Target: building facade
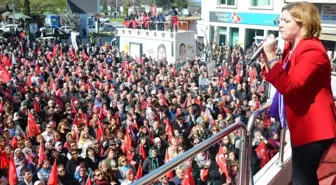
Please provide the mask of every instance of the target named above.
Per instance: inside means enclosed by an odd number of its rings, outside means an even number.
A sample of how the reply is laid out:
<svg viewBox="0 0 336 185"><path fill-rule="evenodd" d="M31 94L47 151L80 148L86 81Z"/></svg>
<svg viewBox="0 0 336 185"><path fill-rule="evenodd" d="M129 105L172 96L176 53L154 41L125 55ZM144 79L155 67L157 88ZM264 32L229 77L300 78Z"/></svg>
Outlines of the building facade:
<svg viewBox="0 0 336 185"><path fill-rule="evenodd" d="M228 42L231 46L238 44L245 49L251 46L253 42L258 43L268 35L272 33L277 36L279 35L278 26L280 19L281 9L288 3L302 1L300 0L202 0L202 20L198 21L197 30L197 35L199 39L209 43L213 42L217 44L222 45ZM320 12L322 27L322 33L320 37L329 55L335 55L336 49L336 0L308 0L308 2L314 3ZM284 44L284 41L279 39L278 44L281 48Z"/></svg>
<svg viewBox="0 0 336 185"><path fill-rule="evenodd" d="M245 49L251 46L253 42L260 43L267 35L272 34L278 36L279 32L278 24L279 25L281 9L285 5L283 0L207 0L202 2L202 20L198 22L198 36L201 40L203 37L205 41L213 42L220 45L228 43L232 46L238 44ZM278 44L283 46L283 41L279 40Z"/></svg>

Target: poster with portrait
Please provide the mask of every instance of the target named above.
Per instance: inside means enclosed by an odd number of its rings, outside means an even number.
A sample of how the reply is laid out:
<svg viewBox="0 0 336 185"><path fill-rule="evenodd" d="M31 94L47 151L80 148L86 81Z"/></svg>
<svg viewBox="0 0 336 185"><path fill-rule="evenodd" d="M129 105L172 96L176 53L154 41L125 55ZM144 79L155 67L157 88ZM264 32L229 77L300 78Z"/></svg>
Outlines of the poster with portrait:
<svg viewBox="0 0 336 185"><path fill-rule="evenodd" d="M155 60L160 60L164 59L168 61L169 62L171 62L172 54L172 42L168 41L159 41L149 40L147 44L143 44L143 53L147 55L145 56L152 56L150 57L157 59Z"/></svg>
<svg viewBox="0 0 336 185"><path fill-rule="evenodd" d="M127 37L120 37L120 51L127 53L132 57L139 56L139 54L145 54L148 58L149 56L156 60L163 59L165 59L170 63L172 59L173 53L172 48L173 50L173 45L171 41L153 40L152 39ZM139 43L143 44L140 47Z"/></svg>
<svg viewBox="0 0 336 185"><path fill-rule="evenodd" d="M191 41L187 41L183 42L177 42L176 47L177 56L176 58L182 61L186 60L186 58L193 58L196 54L196 43Z"/></svg>

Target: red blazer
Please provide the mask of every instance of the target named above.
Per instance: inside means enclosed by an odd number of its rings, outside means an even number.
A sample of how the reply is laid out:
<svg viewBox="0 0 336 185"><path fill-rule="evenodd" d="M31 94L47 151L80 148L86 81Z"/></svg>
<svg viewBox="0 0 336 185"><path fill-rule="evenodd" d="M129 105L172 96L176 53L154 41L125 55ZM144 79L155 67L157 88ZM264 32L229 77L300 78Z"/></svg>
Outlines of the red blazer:
<svg viewBox="0 0 336 185"><path fill-rule="evenodd" d="M336 109L333 98L331 87L331 65L324 47L318 38L314 38L310 39L302 39L294 50L290 56L290 43L286 44L283 52L282 59L285 59L289 56L288 62L285 71L282 66L285 61L281 60L279 63L275 64L271 70L266 75L266 80L269 82L284 96L287 120L287 124L290 131L291 140L294 147L295 147L321 140L335 138L336 136Z"/></svg>

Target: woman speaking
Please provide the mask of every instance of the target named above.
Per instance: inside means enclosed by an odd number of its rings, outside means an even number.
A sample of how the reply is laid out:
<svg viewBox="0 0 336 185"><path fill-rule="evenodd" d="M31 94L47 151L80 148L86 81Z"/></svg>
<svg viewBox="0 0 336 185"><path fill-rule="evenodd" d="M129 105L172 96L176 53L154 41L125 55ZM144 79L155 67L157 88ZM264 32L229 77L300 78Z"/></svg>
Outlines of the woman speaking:
<svg viewBox="0 0 336 185"><path fill-rule="evenodd" d="M298 2L286 5L283 9L281 15L280 30L281 36L286 42L285 48L281 60L278 60L276 54L276 41L274 35L270 35L263 44L265 65L265 73L266 80L272 84L277 90L272 105L278 111L277 114L283 127L288 126L290 132L292 148L292 185L318 185L317 170L320 161L324 153L334 141L336 134L336 111L331 88L331 65L327 54L319 38L321 30L320 16L317 9L313 4L306 2Z"/></svg>

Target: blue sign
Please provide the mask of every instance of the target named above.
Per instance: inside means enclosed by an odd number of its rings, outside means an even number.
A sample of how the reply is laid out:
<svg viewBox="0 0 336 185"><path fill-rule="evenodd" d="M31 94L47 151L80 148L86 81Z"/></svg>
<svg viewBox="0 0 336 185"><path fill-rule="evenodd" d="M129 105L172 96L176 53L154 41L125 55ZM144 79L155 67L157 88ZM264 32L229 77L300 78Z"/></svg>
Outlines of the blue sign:
<svg viewBox="0 0 336 185"><path fill-rule="evenodd" d="M279 14L267 14L257 13L237 12L210 12L210 22L220 22L224 23L243 24L253 25L274 26L279 26L280 16Z"/></svg>

